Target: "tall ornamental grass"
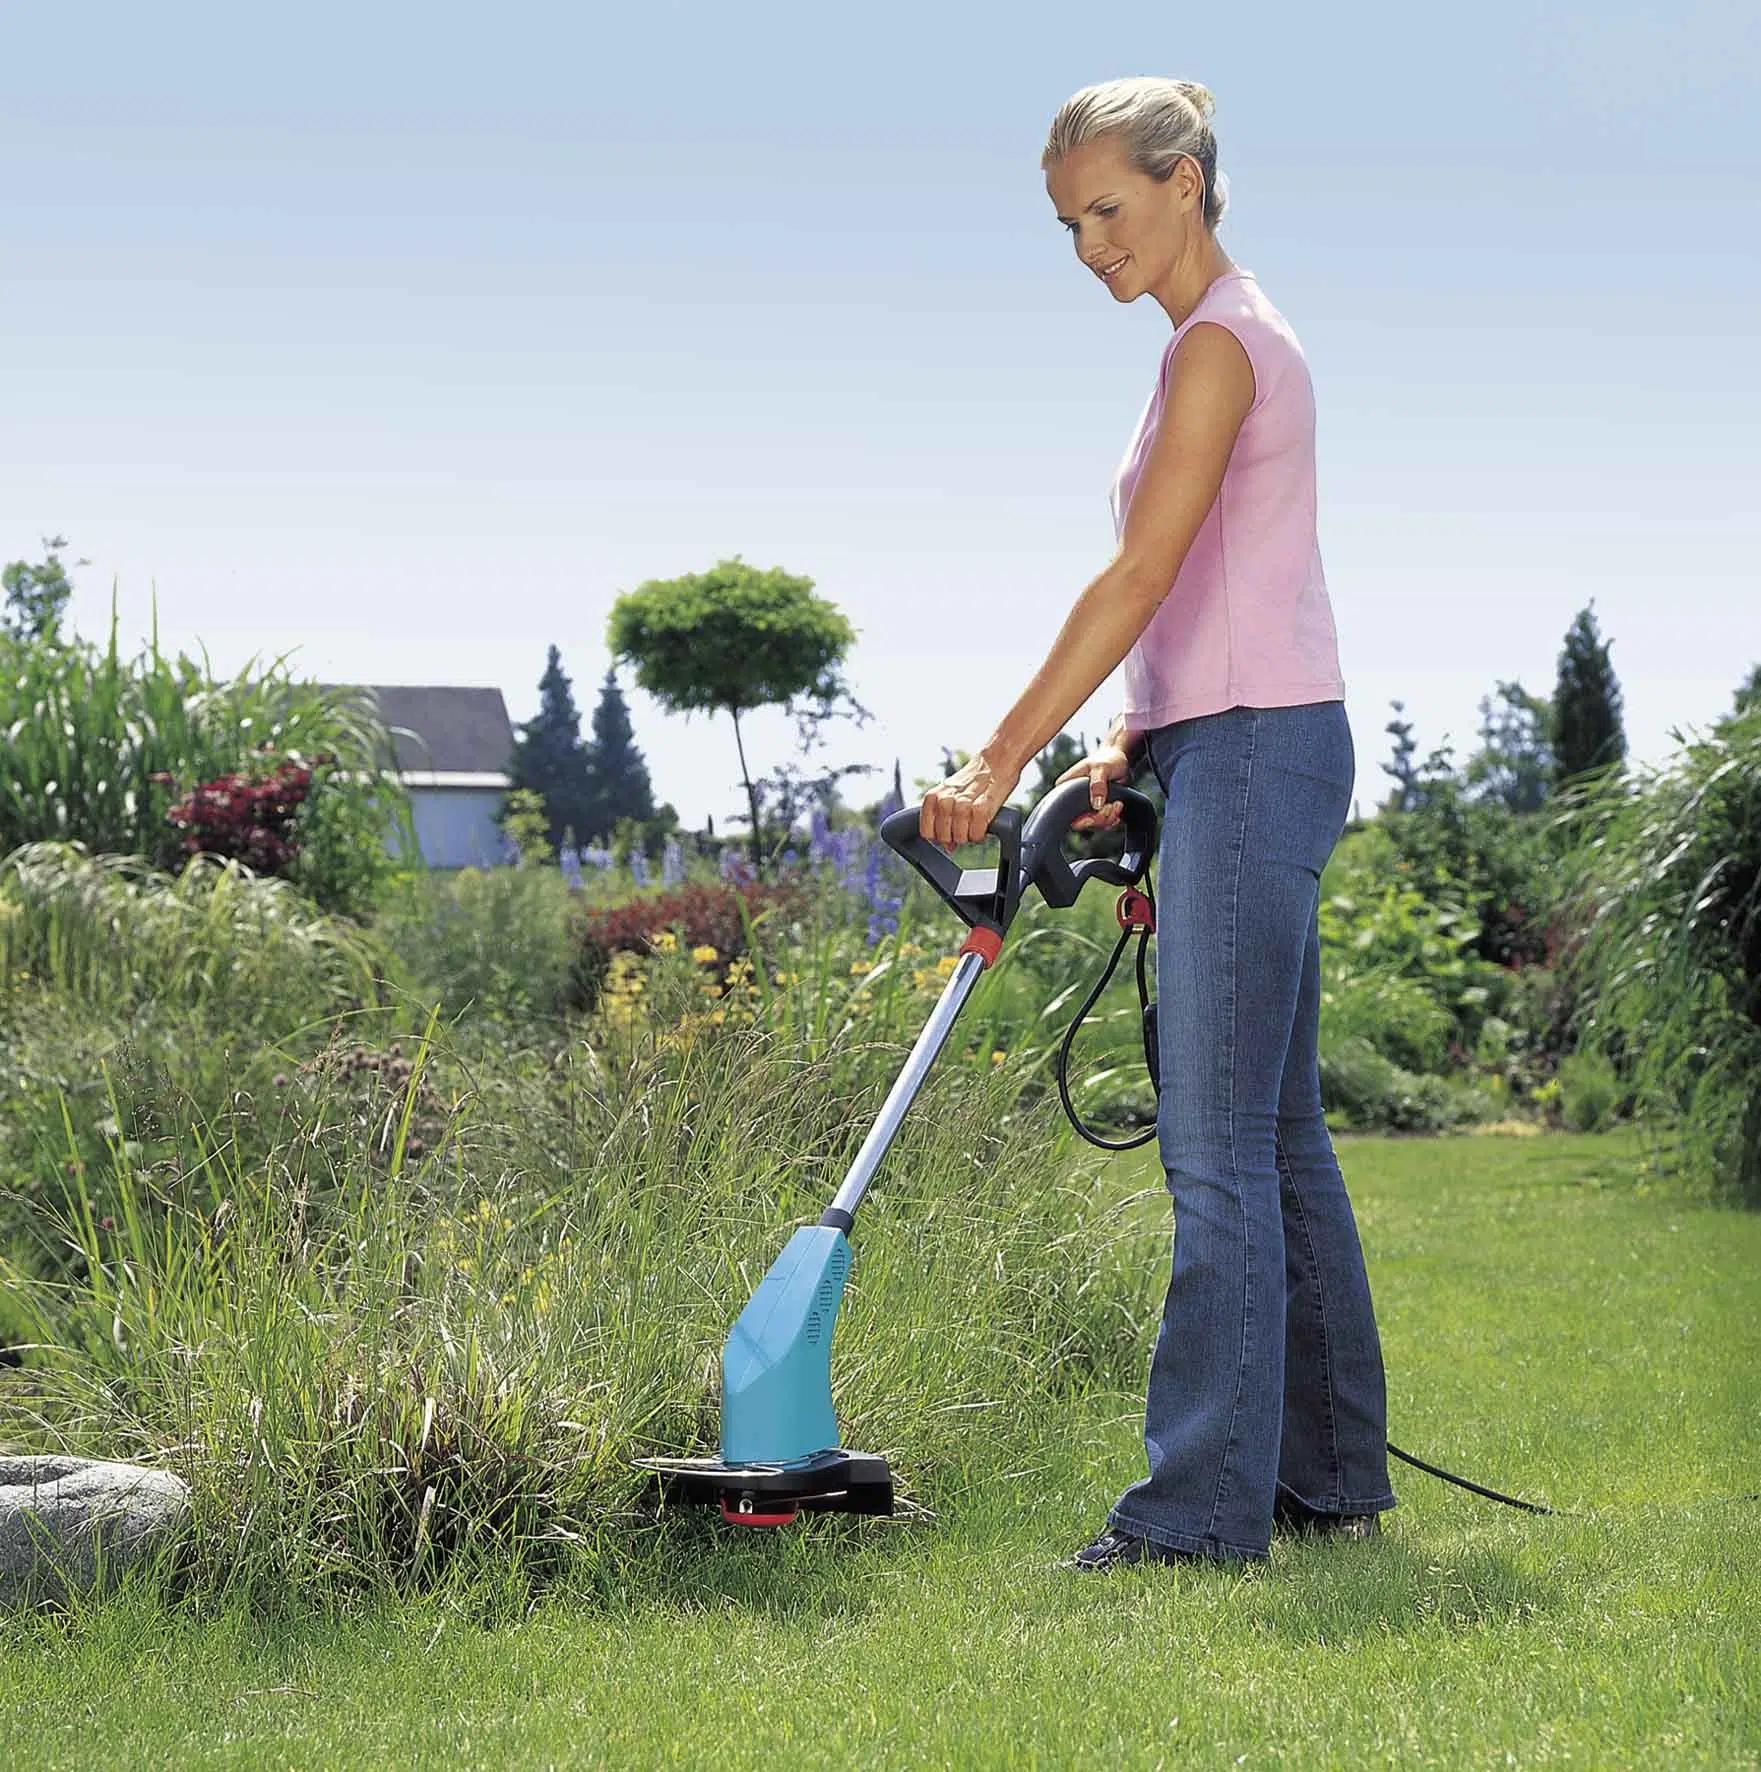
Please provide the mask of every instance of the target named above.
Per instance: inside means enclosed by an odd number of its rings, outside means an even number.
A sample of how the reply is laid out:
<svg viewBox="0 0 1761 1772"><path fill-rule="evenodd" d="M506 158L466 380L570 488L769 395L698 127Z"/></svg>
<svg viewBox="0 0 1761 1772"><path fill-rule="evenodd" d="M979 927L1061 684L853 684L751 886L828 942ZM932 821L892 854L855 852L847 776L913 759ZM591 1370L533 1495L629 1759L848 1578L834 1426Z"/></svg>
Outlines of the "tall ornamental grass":
<svg viewBox="0 0 1761 1772"><path fill-rule="evenodd" d="M195 1519L182 1576L203 1589L316 1596L424 1585L456 1571L605 1571L654 1530L698 1530L699 1521L655 1515L633 1456L714 1449L719 1351L729 1324L794 1226L815 1218L864 1134L884 1081L854 1089L795 1031L721 1021L682 1033L660 1021L554 1052L507 1050L449 1096L445 1125L417 1156L410 1137L423 1078L450 1065L438 1021L409 1053L401 1112L366 1130L340 1173L313 1130L346 1106L322 1073L271 1148L246 1163L220 1126L192 1121L178 1129L179 1174L141 1175L125 1140L111 1139L108 1214L79 1189L55 1227L73 1255L62 1279L8 1275L37 1343L24 1373L0 1376L0 1441L128 1455L177 1468L195 1485ZM892 1456L910 1500L931 1506L967 1479L1003 1480L1028 1414L1096 1379L1132 1384L1158 1253L1134 1248L1086 1158L1074 1158L1047 1116L1008 1115L1010 1086L999 1071L950 1065L933 1075L857 1223L854 1269L838 1329L833 1372L846 1443Z"/></svg>
<svg viewBox="0 0 1761 1772"><path fill-rule="evenodd" d="M352 1000L371 1002L377 994L373 951L356 927L325 915L284 880L260 878L240 864L197 855L171 874L156 871L134 855L91 855L76 843L26 843L0 858L0 994L29 979L66 998L103 1002L120 1011L149 1009L162 1000L197 1014L223 1002L237 1026L249 1026L252 1012L273 1006L274 1019L284 1022L290 999L313 1015Z"/></svg>
<svg viewBox="0 0 1761 1772"><path fill-rule="evenodd" d="M156 1175L184 1159L168 1121L173 1100L226 1129L232 1144L258 1150L260 1121L278 1106L275 1086L344 1027L399 1021L394 987L372 938L351 921L326 915L284 880L259 878L238 863L197 856L169 876L130 856L90 856L73 844L26 844L0 859L0 1246L56 1267L66 1253L42 1236L41 1210L64 1202L73 1178L89 1174L99 1215L113 1210L103 1130L127 1142L141 1171Z"/></svg>
<svg viewBox="0 0 1761 1772"><path fill-rule="evenodd" d="M1583 993L1580 1011L1585 1045L1612 1058L1651 1124L1667 1131L1674 1158L1703 1182L1751 1205L1761 1205L1761 710L1725 720L1685 743L1666 767L1605 779L1583 794L1572 818L1581 838L1566 867L1564 890L1575 934L1567 962Z"/></svg>

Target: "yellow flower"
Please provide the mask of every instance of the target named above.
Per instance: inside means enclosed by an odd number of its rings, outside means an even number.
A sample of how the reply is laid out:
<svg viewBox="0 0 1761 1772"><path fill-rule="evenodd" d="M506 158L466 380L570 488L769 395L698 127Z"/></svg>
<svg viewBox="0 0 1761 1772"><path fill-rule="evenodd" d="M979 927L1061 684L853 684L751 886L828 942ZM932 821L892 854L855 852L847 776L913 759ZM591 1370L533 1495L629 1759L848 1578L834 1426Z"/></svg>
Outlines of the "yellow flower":
<svg viewBox="0 0 1761 1772"><path fill-rule="evenodd" d="M864 977L873 969L872 963L859 959L851 963L850 974L854 977Z"/></svg>
<svg viewBox="0 0 1761 1772"><path fill-rule="evenodd" d="M691 949L691 958L696 962L702 964L716 963L720 957L717 950L713 945L701 944Z"/></svg>
<svg viewBox="0 0 1761 1772"><path fill-rule="evenodd" d="M676 952L678 944L675 932L669 929L656 933L651 940L656 951L664 953ZM693 958L701 957L701 950L695 950Z"/></svg>
<svg viewBox="0 0 1761 1772"><path fill-rule="evenodd" d="M936 973L944 978L952 974L958 964L959 955L944 955L936 962Z"/></svg>
<svg viewBox="0 0 1761 1772"><path fill-rule="evenodd" d="M993 1066L1000 1066L1006 1059L1006 1052L999 1050L995 1050L991 1056L991 1062Z"/></svg>

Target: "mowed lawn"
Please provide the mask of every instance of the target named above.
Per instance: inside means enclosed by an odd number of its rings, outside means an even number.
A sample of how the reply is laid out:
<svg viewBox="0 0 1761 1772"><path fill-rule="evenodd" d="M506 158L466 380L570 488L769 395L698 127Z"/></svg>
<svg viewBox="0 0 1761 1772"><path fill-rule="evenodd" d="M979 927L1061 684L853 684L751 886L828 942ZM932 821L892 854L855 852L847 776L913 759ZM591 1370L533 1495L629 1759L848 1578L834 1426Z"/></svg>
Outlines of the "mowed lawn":
<svg viewBox="0 0 1761 1772"><path fill-rule="evenodd" d="M234 1615L173 1619L127 1595L70 1622L0 1625L0 1767L35 1767L809 1767L1753 1767L1761 1765L1761 1505L1716 1499L1761 1490L1761 1217L1697 1204L1641 1177L1639 1145L1617 1136L1342 1141L1385 1335L1394 1440L1413 1452L1570 1513L1536 1519L1478 1500L1397 1465L1401 1504L1380 1544L1285 1546L1253 1573L1157 1568L1086 1578L1054 1566L1101 1524L1108 1501L1141 1468L1134 1387L1058 1410L1021 1398L1032 1455L1004 1467L986 1454L987 1419L973 1416L973 1477L930 1522L840 1523L733 1537L697 1518L670 1526L614 1576L521 1613L423 1603L362 1618L251 1622ZM1135 1157L1118 1163L1121 1190L1156 1177Z"/></svg>

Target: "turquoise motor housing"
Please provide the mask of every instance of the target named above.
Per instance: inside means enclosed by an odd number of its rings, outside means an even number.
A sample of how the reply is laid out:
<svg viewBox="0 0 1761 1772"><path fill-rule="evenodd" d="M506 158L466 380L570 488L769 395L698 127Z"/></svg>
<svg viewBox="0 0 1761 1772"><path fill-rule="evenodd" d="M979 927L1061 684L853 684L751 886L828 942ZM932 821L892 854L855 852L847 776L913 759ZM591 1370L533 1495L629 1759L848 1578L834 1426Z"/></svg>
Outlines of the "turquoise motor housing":
<svg viewBox="0 0 1761 1772"><path fill-rule="evenodd" d="M834 1325L851 1261L850 1247L842 1229L815 1224L798 1229L760 1283L729 1333L722 1356L721 1458L728 1465L799 1463L838 1446L838 1427L831 1396L830 1359Z"/></svg>

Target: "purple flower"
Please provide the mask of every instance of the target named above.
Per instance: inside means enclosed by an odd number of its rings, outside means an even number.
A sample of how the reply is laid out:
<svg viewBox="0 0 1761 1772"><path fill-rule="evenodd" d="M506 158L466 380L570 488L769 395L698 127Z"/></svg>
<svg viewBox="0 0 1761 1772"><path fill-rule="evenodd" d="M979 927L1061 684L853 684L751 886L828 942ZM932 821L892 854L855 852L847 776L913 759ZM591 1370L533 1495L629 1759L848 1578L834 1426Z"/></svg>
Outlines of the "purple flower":
<svg viewBox="0 0 1761 1772"><path fill-rule="evenodd" d="M841 886L848 891L854 892L860 889L864 874L867 848L864 833L858 828L852 827L831 836L829 847L829 858L836 868Z"/></svg>
<svg viewBox="0 0 1761 1772"><path fill-rule="evenodd" d="M570 891L580 891L582 882L581 852L572 844L565 844L559 850L558 854L560 871Z"/></svg>
<svg viewBox="0 0 1761 1772"><path fill-rule="evenodd" d="M663 850L662 865L662 883L669 888L682 884L685 878L684 858L681 846L676 839L669 839Z"/></svg>
<svg viewBox="0 0 1761 1772"><path fill-rule="evenodd" d="M862 894L869 910L868 939L871 944L880 940L882 936L897 933L898 915L905 895L881 843L869 842L861 879Z"/></svg>
<svg viewBox="0 0 1761 1772"><path fill-rule="evenodd" d="M580 851L580 858L583 863L603 872L612 867L614 859L609 849L596 845L590 845Z"/></svg>
<svg viewBox="0 0 1761 1772"><path fill-rule="evenodd" d="M634 849L631 853L629 866L632 878L637 887L646 887L650 881L650 873L647 857L641 849Z"/></svg>

